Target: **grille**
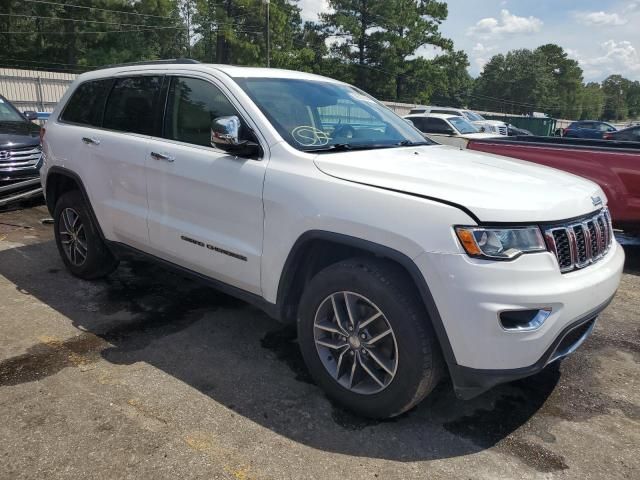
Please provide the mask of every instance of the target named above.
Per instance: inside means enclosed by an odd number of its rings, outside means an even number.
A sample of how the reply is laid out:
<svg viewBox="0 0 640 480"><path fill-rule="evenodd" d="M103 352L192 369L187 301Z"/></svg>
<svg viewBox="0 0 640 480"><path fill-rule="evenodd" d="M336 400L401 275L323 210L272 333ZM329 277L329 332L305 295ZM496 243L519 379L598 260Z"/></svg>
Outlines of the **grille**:
<svg viewBox="0 0 640 480"><path fill-rule="evenodd" d="M498 128L500 135L508 135L508 130L507 126L499 126Z"/></svg>
<svg viewBox="0 0 640 480"><path fill-rule="evenodd" d="M556 255L561 272L564 273L585 267L599 260L606 254L610 247L613 239L611 220L608 210L604 209L596 214L585 218L579 221L550 227L545 230L545 237L550 250Z"/></svg>
<svg viewBox="0 0 640 480"><path fill-rule="evenodd" d="M41 156L41 148L38 146L32 146L30 147L11 149L0 149L0 172L7 172L19 170L35 168L39 163Z"/></svg>

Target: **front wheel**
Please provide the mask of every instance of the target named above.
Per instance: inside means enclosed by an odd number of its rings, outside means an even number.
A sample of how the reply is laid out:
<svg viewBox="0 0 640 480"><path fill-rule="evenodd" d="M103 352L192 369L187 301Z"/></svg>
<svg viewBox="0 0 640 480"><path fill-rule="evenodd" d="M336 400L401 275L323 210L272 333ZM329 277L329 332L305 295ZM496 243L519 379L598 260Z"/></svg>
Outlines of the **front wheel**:
<svg viewBox="0 0 640 480"><path fill-rule="evenodd" d="M443 370L441 353L427 314L414 286L403 271L393 263L374 259L354 259L335 264L318 273L306 287L301 300L298 324L298 337L303 356L313 378L331 398L355 413L374 418L386 418L401 414L420 402L437 384Z"/></svg>

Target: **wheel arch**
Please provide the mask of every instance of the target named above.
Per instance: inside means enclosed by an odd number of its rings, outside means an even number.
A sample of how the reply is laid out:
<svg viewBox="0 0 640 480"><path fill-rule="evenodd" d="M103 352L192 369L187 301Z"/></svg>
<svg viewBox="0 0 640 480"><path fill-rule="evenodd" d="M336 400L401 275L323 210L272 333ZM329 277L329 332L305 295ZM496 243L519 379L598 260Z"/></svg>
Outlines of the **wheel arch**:
<svg viewBox="0 0 640 480"><path fill-rule="evenodd" d="M53 215L57 201L64 194L73 190L78 190L81 194L87 207L92 220L97 229L102 240L105 240L100 224L96 216L85 187L79 175L72 171L63 167L55 166L48 169L45 186L45 195L46 203L49 213Z"/></svg>
<svg viewBox="0 0 640 480"><path fill-rule="evenodd" d="M297 320L297 307L305 285L315 273L329 265L348 258L367 256L386 259L396 264L404 271L415 287L424 305L428 316L436 333L442 352L450 371L457 365L454 354L441 318L433 297L424 277L415 263L409 256L388 246L351 236L327 231L313 230L304 233L297 239L286 260L278 286L277 301L281 320L290 324Z"/></svg>

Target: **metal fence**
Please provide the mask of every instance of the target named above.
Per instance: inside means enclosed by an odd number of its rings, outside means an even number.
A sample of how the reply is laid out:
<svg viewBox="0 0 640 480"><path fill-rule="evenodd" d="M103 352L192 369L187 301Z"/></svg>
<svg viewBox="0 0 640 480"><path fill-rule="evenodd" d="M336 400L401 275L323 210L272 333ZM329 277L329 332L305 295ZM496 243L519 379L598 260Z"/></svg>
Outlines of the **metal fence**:
<svg viewBox="0 0 640 480"><path fill-rule="evenodd" d="M45 112L51 112L69 86L75 79L77 75L73 74L43 71L0 68L0 93L15 105L20 111L31 110Z"/></svg>

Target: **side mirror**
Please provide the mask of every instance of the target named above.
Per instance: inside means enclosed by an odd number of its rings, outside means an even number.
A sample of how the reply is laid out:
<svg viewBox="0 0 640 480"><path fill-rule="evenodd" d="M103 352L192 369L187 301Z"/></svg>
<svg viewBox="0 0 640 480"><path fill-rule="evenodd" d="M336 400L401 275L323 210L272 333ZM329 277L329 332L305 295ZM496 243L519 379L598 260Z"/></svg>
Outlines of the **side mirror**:
<svg viewBox="0 0 640 480"><path fill-rule="evenodd" d="M242 123L238 116L230 116L218 117L213 120L211 127L210 141L212 146L233 154L240 156L255 156L260 152L260 148L257 143L245 140L240 140L240 131L242 127Z"/></svg>
<svg viewBox="0 0 640 480"><path fill-rule="evenodd" d="M448 135L455 135L456 133L456 131L451 127L445 127L442 132Z"/></svg>
<svg viewBox="0 0 640 480"><path fill-rule="evenodd" d="M23 113L26 119L30 121L37 120L38 118L37 112L33 111L24 111Z"/></svg>
<svg viewBox="0 0 640 480"><path fill-rule="evenodd" d="M236 116L228 116L224 117L218 117L213 120L211 128L211 145L227 151L230 147L237 147L240 143L239 136L241 123L239 118Z"/></svg>

